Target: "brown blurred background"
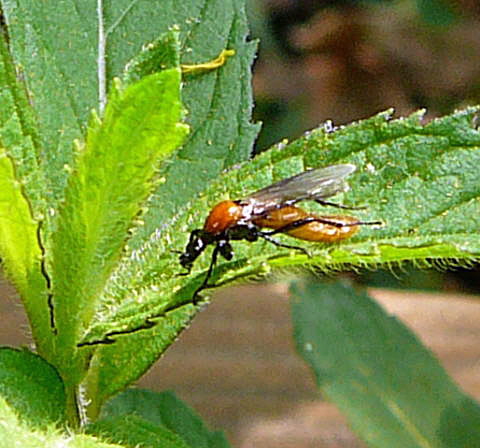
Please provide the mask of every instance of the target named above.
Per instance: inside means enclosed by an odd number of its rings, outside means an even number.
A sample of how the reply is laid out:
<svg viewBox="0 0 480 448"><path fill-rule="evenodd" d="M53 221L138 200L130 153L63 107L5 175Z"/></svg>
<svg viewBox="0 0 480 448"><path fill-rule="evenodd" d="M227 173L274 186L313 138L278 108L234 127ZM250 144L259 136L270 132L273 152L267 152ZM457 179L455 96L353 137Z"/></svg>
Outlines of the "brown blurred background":
<svg viewBox="0 0 480 448"><path fill-rule="evenodd" d="M445 114L456 108L470 104L478 104L480 92L480 1L469 0L250 0L250 13L253 35L261 39L259 55L255 68L254 84L256 103L255 116L265 123L258 145L259 150L285 137L294 137L328 119L339 125L367 117L393 106L399 115L408 114L420 108L427 108L429 117Z"/></svg>
<svg viewBox="0 0 480 448"><path fill-rule="evenodd" d="M399 116L407 114L426 107L428 119L467 105L480 103L480 3L475 0L407 0L393 1L371 0L248 0L253 37L261 39L258 58L254 66L255 119L263 122L263 129L255 149L257 153L286 137L291 139L329 119L337 125L366 117L393 106ZM359 447L363 446L348 429L342 416L319 396L311 374L295 353L292 341L286 283L263 283L220 290L208 308L195 319L191 327L141 381L140 386L158 390L171 389L197 410L212 428L225 429L234 447L308 448L313 447ZM465 391L480 399L480 329L479 274L477 269L458 269L453 272L419 271L407 266L397 272L379 271L357 276L357 280L375 288L371 292L387 310L401 317L439 357L449 372ZM27 326L13 289L4 283L0 287L0 307L3 323L0 329L0 345L28 344Z"/></svg>
<svg viewBox="0 0 480 448"><path fill-rule="evenodd" d="M225 289L218 292L208 307L194 319L192 325L141 380L138 386L159 391L171 390L197 411L212 429L223 429L233 446L239 448L358 448L364 446L348 428L345 420L333 404L323 401L316 388L312 374L296 354L291 336L291 326L286 283L262 283ZM480 306L477 297L458 294L432 293L378 289L373 289L369 292L390 312L402 319L440 359L443 365L465 392L480 400ZM26 321L12 289L3 283L0 287L0 311L4 325L0 326L0 345L29 345Z"/></svg>

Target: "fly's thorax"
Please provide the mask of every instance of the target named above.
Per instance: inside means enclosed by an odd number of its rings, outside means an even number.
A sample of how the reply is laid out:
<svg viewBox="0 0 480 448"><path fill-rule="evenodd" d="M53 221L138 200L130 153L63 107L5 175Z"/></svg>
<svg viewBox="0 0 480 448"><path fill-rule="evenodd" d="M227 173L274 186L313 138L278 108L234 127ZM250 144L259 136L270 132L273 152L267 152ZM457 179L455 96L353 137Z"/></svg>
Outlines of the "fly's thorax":
<svg viewBox="0 0 480 448"><path fill-rule="evenodd" d="M257 201L251 198L246 199L242 199L234 202L242 208L242 215L239 224L246 224L252 221L252 217L257 215L263 211L265 207L264 204Z"/></svg>
<svg viewBox="0 0 480 448"><path fill-rule="evenodd" d="M227 200L219 203L212 209L205 222L203 230L208 233L213 235L217 235L236 225L243 217L243 206L234 201Z"/></svg>

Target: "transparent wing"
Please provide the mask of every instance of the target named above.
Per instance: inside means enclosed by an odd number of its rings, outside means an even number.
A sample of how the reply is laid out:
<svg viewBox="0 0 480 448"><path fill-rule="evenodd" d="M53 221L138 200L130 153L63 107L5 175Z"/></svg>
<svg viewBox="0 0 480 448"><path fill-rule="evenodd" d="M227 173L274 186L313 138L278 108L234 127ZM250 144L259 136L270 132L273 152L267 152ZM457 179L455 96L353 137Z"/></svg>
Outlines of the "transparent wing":
<svg viewBox="0 0 480 448"><path fill-rule="evenodd" d="M241 201L253 207L252 216L260 214L271 209L286 205L291 205L297 202L305 200L324 199L344 191L348 188L345 178L356 170L356 166L351 164L340 164L317 169L306 171L278 182L272 185L258 191Z"/></svg>

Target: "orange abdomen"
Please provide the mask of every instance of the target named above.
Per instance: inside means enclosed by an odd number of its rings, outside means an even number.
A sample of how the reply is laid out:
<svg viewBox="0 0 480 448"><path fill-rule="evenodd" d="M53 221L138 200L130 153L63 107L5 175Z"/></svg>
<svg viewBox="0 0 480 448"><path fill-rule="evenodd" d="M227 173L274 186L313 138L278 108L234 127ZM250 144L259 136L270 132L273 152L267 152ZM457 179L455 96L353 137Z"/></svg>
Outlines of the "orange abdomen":
<svg viewBox="0 0 480 448"><path fill-rule="evenodd" d="M232 201L227 200L219 203L212 209L204 224L204 230L212 235L216 235L236 225L243 215L243 207Z"/></svg>
<svg viewBox="0 0 480 448"><path fill-rule="evenodd" d="M253 221L256 225L277 230L289 224L309 217L342 224L344 225L340 227L326 222L314 221L293 229L284 232L293 237L304 240L318 242L336 242L350 237L358 231L357 218L349 216L338 215L322 216L311 214L297 207L287 206L270 212L265 217L257 219Z"/></svg>

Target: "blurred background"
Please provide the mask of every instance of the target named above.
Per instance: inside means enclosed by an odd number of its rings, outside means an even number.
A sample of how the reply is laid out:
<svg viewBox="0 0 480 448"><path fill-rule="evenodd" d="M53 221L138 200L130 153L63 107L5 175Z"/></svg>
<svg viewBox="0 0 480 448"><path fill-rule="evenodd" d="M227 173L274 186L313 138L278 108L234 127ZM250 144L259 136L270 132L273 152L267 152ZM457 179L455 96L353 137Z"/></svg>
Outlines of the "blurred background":
<svg viewBox="0 0 480 448"><path fill-rule="evenodd" d="M426 119L449 113L457 108L480 103L480 2L476 0L248 0L252 39L260 39L258 57L254 66L255 120L264 123L255 148L257 154L283 138L293 139L329 119L337 126L364 118L393 106L399 117L422 108L427 108ZM296 355L291 336L287 284L279 282L240 286L219 291L209 307L197 317L180 339L141 381L139 386L159 390L172 389L201 415L210 427L225 430L234 447L308 448L313 447L363 447L334 406L321 400L309 370ZM387 270L355 274L357 280L373 288L371 292L382 305L409 325L440 359L448 371L466 392L480 399L480 302L476 299L480 286L479 271L473 267L444 271L415 269L407 265ZM3 323L0 329L0 345L29 344L27 325L12 288L3 282L1 289L0 311Z"/></svg>

